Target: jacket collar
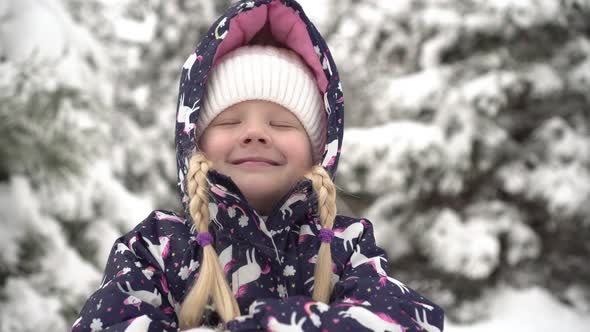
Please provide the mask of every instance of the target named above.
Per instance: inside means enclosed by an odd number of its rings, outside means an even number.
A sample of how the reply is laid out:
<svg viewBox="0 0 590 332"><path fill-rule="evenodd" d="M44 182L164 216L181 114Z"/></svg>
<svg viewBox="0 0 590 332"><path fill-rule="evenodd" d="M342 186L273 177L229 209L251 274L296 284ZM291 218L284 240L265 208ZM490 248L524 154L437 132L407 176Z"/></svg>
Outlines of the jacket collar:
<svg viewBox="0 0 590 332"><path fill-rule="evenodd" d="M208 174L209 190L209 207L211 224L215 229L216 233L220 233L232 238L232 241L245 242L249 245L255 245L270 258L280 259L288 244L289 235L293 229L297 230L304 224L315 223L319 224L319 216L317 206L317 196L313 190L311 181L306 179L298 182L281 198L268 216L264 218L251 206L231 178L212 169Z"/></svg>

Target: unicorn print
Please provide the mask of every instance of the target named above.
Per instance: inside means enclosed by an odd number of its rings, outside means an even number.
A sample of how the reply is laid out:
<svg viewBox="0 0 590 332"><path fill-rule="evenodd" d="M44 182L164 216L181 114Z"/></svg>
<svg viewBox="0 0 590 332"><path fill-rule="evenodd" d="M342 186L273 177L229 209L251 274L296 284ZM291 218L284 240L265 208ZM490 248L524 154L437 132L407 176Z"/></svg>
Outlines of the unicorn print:
<svg viewBox="0 0 590 332"><path fill-rule="evenodd" d="M351 255L350 262L353 268L355 268L363 264L368 263L378 272L383 270L379 262L381 260L385 261L386 260L383 256L370 257L370 258L366 256L361 253L360 245L357 244L356 248Z"/></svg>
<svg viewBox="0 0 590 332"><path fill-rule="evenodd" d="M409 292L408 288L402 283L394 278L388 276L386 272L381 265L381 261L386 261L385 257L379 256L369 258L362 254L360 247L357 243L356 249L351 256L350 261L353 268L355 268L360 265L368 263L380 276L380 286L384 286L387 280L394 284L400 289L402 293Z"/></svg>
<svg viewBox="0 0 590 332"><path fill-rule="evenodd" d="M255 2L253 1L247 1L249 2L241 3L237 8L238 13L239 13L245 10L245 9L249 9L254 7L255 6Z"/></svg>
<svg viewBox="0 0 590 332"><path fill-rule="evenodd" d="M124 268L117 273L116 276L119 277L128 273L132 270L130 269L132 268L126 267Z"/></svg>
<svg viewBox="0 0 590 332"><path fill-rule="evenodd" d="M218 220L219 206L216 204L212 202L211 201L208 205L209 209L210 219L212 221L217 225L219 229L223 229L223 227L219 221Z"/></svg>
<svg viewBox="0 0 590 332"><path fill-rule="evenodd" d="M81 321L83 317L80 317L73 323L72 328L75 328L79 326Z"/></svg>
<svg viewBox="0 0 590 332"><path fill-rule="evenodd" d="M314 326L319 327L321 326L321 320L319 316L311 310L311 306L315 306L319 312L324 312L328 311L330 307L326 304L321 302L312 301L308 302L304 305L304 310L307 315L310 319L314 325Z"/></svg>
<svg viewBox="0 0 590 332"><path fill-rule="evenodd" d="M241 322L245 321L249 318L251 318L256 314L260 313L261 311L260 306L265 304L265 302L257 300L254 300L251 304L248 309L248 314L239 316L235 318L236 320Z"/></svg>
<svg viewBox="0 0 590 332"><path fill-rule="evenodd" d="M187 75L187 79L191 80L190 79L190 75L192 68L194 64L198 59L200 65L202 61L202 57L201 55L197 55L196 52L193 52L187 59L183 65L183 69L188 69Z"/></svg>
<svg viewBox="0 0 590 332"><path fill-rule="evenodd" d="M219 261L225 275L228 273L231 267L236 261L237 260L232 258L232 251L233 245L230 245L221 252L218 257L219 257Z"/></svg>
<svg viewBox="0 0 590 332"><path fill-rule="evenodd" d="M168 214L161 211L155 211L155 213L156 219L182 223L184 224L185 223L184 219L172 214Z"/></svg>
<svg viewBox="0 0 590 332"><path fill-rule="evenodd" d="M329 72L329 76L332 76L333 74L332 69L327 56L325 53L324 56L322 63L322 66L325 71L327 69Z"/></svg>
<svg viewBox="0 0 590 332"><path fill-rule="evenodd" d="M359 300L353 297L347 297L342 300L342 303L347 303L357 305L369 306L371 305L370 302L366 301L367 300L363 301Z"/></svg>
<svg viewBox="0 0 590 332"><path fill-rule="evenodd" d="M275 251L276 257L279 262L281 261L280 256L272 235L269 231L263 218L255 211L254 211L260 223L259 224L259 229L268 237L269 237L273 245Z"/></svg>
<svg viewBox="0 0 590 332"><path fill-rule="evenodd" d="M216 184L212 184L210 187L210 189L213 193L222 198L226 198L226 196L230 196L239 201L240 201L240 198L236 195L229 192L228 191L226 187Z"/></svg>
<svg viewBox="0 0 590 332"><path fill-rule="evenodd" d="M430 311L432 311L434 308L434 306L430 305L420 302L416 301L412 301L413 303L418 305Z"/></svg>
<svg viewBox="0 0 590 332"><path fill-rule="evenodd" d="M127 294L141 300L142 301L150 304L155 307L161 306L162 302L161 296L156 288L151 294L149 291L141 290L133 290L128 280L126 283L127 291L118 282L117 285L118 289L123 293Z"/></svg>
<svg viewBox="0 0 590 332"><path fill-rule="evenodd" d="M135 256L137 256L133 248L133 244L138 240L138 237L136 236L132 236L134 237L131 237L126 245L123 243L117 243L117 249L115 250L115 254L123 254L127 251L131 251Z"/></svg>
<svg viewBox="0 0 590 332"><path fill-rule="evenodd" d="M363 223L357 222L352 224L344 229L340 228L341 229L334 229L334 233L335 237L341 238L343 241L344 248L347 252L349 243L350 245L350 249L354 250L353 239L359 238L362 234L364 229Z"/></svg>
<svg viewBox="0 0 590 332"><path fill-rule="evenodd" d="M142 302L141 300L134 296L129 296L123 301L124 305L136 306L137 310L140 310L140 306Z"/></svg>
<svg viewBox="0 0 590 332"><path fill-rule="evenodd" d="M351 306L346 310L339 313L339 315L345 318L351 318L356 320L359 324L363 326L369 330L376 332L404 332L405 329L389 316L385 314L376 314L363 307L359 306Z"/></svg>
<svg viewBox="0 0 590 332"><path fill-rule="evenodd" d="M159 264L163 272L165 270L164 259L168 256L169 252L169 244L170 236L160 236L159 239L160 244L156 245L151 242L148 238L144 237L143 236L143 240L148 244L148 249L153 256Z"/></svg>
<svg viewBox="0 0 590 332"><path fill-rule="evenodd" d="M131 322L124 331L127 332L149 331L149 327L152 321L148 316L144 315L130 320Z"/></svg>
<svg viewBox="0 0 590 332"><path fill-rule="evenodd" d="M421 317L419 313L418 309L415 309L416 320L416 323L422 327L422 329L428 332L441 332L441 330L437 327L429 323L426 315L426 311L423 311L423 316Z"/></svg>
<svg viewBox="0 0 590 332"><path fill-rule="evenodd" d="M261 272L261 268L256 261L255 253L255 249L252 249L252 251L246 251L247 259L247 264L242 266L236 271L232 273L232 289L234 293L238 297L242 294L245 289L242 287L249 283L259 279Z"/></svg>
<svg viewBox="0 0 590 332"><path fill-rule="evenodd" d="M117 243L117 248L115 252L117 254L124 254L125 251L130 251L128 247L123 243Z"/></svg>
<svg viewBox="0 0 590 332"><path fill-rule="evenodd" d="M335 162L338 151L338 139L335 139L325 146L325 156L322 163L322 166L327 167L328 167L332 166Z"/></svg>
<svg viewBox="0 0 590 332"><path fill-rule="evenodd" d="M328 116L330 116L330 115L332 112L328 96L328 92L327 92L323 94L325 109Z"/></svg>
<svg viewBox="0 0 590 332"><path fill-rule="evenodd" d="M178 178L179 180L177 184L181 189L183 192L184 193L185 187L184 179L185 177L184 173L185 174L182 170L183 169L179 169L178 174ZM182 200L183 202L187 202L188 200L188 195L184 194Z"/></svg>
<svg viewBox="0 0 590 332"><path fill-rule="evenodd" d="M268 330L274 332L304 332L302 326L307 319L305 316L298 321L296 321L296 313L294 312L291 316L291 320L290 324L284 324L280 322L273 316L269 316L268 326Z"/></svg>
<svg viewBox="0 0 590 332"><path fill-rule="evenodd" d="M160 281L160 284L164 292L166 293L168 302L172 305L172 308L168 307L169 308L164 309L164 311L170 314L174 312L180 312L181 307L179 303L173 298L172 294L169 289L168 284L163 274L162 273Z"/></svg>
<svg viewBox="0 0 590 332"><path fill-rule="evenodd" d="M306 195L303 193L293 193L281 207L280 210L284 220L286 215L291 216L293 213L291 206L296 203L302 201L306 201Z"/></svg>
<svg viewBox="0 0 590 332"><path fill-rule="evenodd" d="M316 236L315 235L312 230L312 226L307 224L301 226L299 230L299 234L298 243L300 244L305 241L308 237L312 236ZM316 227L318 231L322 227L319 224L314 227Z"/></svg>
<svg viewBox="0 0 590 332"><path fill-rule="evenodd" d="M184 94L180 100L178 109L177 114L177 123L184 123L185 127L184 128L184 132L188 134L190 132L195 128L195 124L190 122L190 116L196 111L200 109L200 105L198 107L199 99L193 104L193 107L189 107L184 104Z"/></svg>

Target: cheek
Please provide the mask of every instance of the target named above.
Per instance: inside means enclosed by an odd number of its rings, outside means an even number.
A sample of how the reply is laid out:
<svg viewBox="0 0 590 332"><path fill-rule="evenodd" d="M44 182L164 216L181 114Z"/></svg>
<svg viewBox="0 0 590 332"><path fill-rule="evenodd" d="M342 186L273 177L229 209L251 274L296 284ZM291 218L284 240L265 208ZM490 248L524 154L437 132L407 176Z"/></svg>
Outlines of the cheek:
<svg viewBox="0 0 590 332"><path fill-rule="evenodd" d="M226 155L233 145L234 144L230 144L231 139L226 135L222 135L216 132L206 132L202 137L200 141L200 148L202 152L204 152L207 158L212 161L222 159Z"/></svg>
<svg viewBox="0 0 590 332"><path fill-rule="evenodd" d="M312 153L311 146L308 139L306 135L302 136L300 135L296 135L287 141L286 148L293 160L295 160L300 168L302 168L306 171L312 167Z"/></svg>

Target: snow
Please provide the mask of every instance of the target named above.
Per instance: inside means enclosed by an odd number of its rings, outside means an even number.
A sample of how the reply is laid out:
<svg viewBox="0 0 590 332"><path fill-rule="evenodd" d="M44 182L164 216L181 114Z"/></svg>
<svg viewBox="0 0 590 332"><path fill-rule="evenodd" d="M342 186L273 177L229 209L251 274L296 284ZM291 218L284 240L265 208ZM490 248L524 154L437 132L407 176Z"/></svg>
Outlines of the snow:
<svg viewBox="0 0 590 332"><path fill-rule="evenodd" d="M312 22L314 23L320 32L323 32L322 29L327 23L328 18L330 17L329 12L329 6L330 0L299 0L298 2Z"/></svg>
<svg viewBox="0 0 590 332"><path fill-rule="evenodd" d="M22 63L29 66L36 62L42 63L54 69L56 74L53 79L70 86L83 88L91 94L96 96L104 102L109 100L113 92L111 87L99 83L106 81L106 74L96 69L104 70L109 67L106 53L102 47L87 30L74 22L59 0L24 0L22 1L8 1L0 15L4 18L0 27L0 40L3 45L2 51L5 57L15 63Z"/></svg>
<svg viewBox="0 0 590 332"><path fill-rule="evenodd" d="M342 151L347 157L342 159L339 168L339 175L346 179L342 184L347 191L354 192L386 193L393 191L405 191L409 185L413 182L411 178L419 172L425 172L444 163L443 138L442 132L438 127L411 121L399 121L371 128L355 128L347 130L347 137L343 144ZM365 178L364 174L359 174L359 169L364 169L371 172L371 176ZM412 169L413 174L407 170ZM418 165L413 165L414 160Z"/></svg>
<svg viewBox="0 0 590 332"><path fill-rule="evenodd" d="M531 83L531 94L540 97L546 96L562 90L564 86L564 82L557 71L549 65L545 64L532 64L524 73L524 77Z"/></svg>
<svg viewBox="0 0 590 332"><path fill-rule="evenodd" d="M424 107L436 103L441 97L441 93L445 92L445 87L452 72L448 69L439 67L427 69L414 74L395 78L387 78L378 80L370 87L370 91L375 91L373 105L375 109L374 112L377 117L382 117L377 119L383 121L390 119L393 112L395 111L397 115L412 115L416 113ZM395 105L395 109L392 109L392 105Z"/></svg>
<svg viewBox="0 0 590 332"><path fill-rule="evenodd" d="M135 20L128 19L121 17L114 19L115 35L122 40L135 43L147 43L153 40L155 35L157 22L155 14L151 14L146 16L144 20L139 22Z"/></svg>
<svg viewBox="0 0 590 332"><path fill-rule="evenodd" d="M572 86L572 87L578 91L586 93L590 90L590 59L587 59L571 70L569 77L569 82Z"/></svg>
<svg viewBox="0 0 590 332"><path fill-rule="evenodd" d="M444 209L436 218L434 224L428 231L423 241L433 265L447 272L463 275L471 279L483 279L489 276L499 263L500 245L498 238L486 229L485 225L475 222L464 223L459 215L448 209Z"/></svg>
<svg viewBox="0 0 590 332"><path fill-rule="evenodd" d="M60 312L69 306L78 305L80 299L88 296L99 280L100 272L79 256L78 252L70 247L62 227L56 220L41 213L39 199L26 178L14 176L8 186L3 185L0 196L4 207L9 205L10 209L3 208L0 220L3 237L0 243L0 250L3 254L2 259L11 265L6 266L11 271L18 270L12 266L20 256L20 244L22 240L34 241L41 252L40 256L25 263L36 272L26 276L8 278L4 291L9 303L16 303L20 305L11 305L7 310L0 312L1 331L15 331L38 330L42 327L48 330L61 330L65 328ZM12 229L17 230L21 232L5 232ZM6 194L12 201L6 200ZM11 215L5 215L9 210ZM39 314L44 312L47 316Z"/></svg>
<svg viewBox="0 0 590 332"><path fill-rule="evenodd" d="M490 316L486 319L471 325L458 325L446 320L444 332L490 332L507 331L530 332L546 332L563 331L580 332L587 331L587 327L590 326L590 315L575 311L561 303L542 288L535 287L520 289L506 287L494 290L488 305Z"/></svg>
<svg viewBox="0 0 590 332"><path fill-rule="evenodd" d="M568 217L573 215L577 212L579 207L583 207L590 202L590 173L585 166L575 165L557 165L543 166L536 169L530 173L528 194L533 198L539 197L546 201L548 205L548 209L554 216L561 217Z"/></svg>
<svg viewBox="0 0 590 332"><path fill-rule="evenodd" d="M408 14L412 10L413 0L384 1L378 0L371 0L367 2L375 6L380 10L386 11L389 14L397 17L401 17Z"/></svg>
<svg viewBox="0 0 590 332"><path fill-rule="evenodd" d="M26 230L23 226L22 222L30 219L30 213L29 200L25 199L28 192L26 188L28 184L26 179L22 177L13 177L9 183L0 183L0 213L0 225L2 225L0 235L0 262L7 267L11 267L17 264L20 251L19 245L5 245L15 243L25 235ZM14 207L9 209L3 207Z"/></svg>
<svg viewBox="0 0 590 332"><path fill-rule="evenodd" d="M386 194L376 200L366 212L362 215L372 222L374 226L376 243L388 253L390 259L394 260L412 252L413 248L410 237L397 235L401 233L399 218L395 212L401 210L407 202L407 198L404 194L393 192L395 193ZM391 242L392 237L397 239Z"/></svg>
<svg viewBox="0 0 590 332"><path fill-rule="evenodd" d="M9 278L4 288L4 293L9 303L18 303L18 305L4 305L0 311L0 331L66 331L69 326L61 316L60 311L62 307L60 303L60 299L56 297L47 297L40 295L36 288L32 286L25 280Z"/></svg>

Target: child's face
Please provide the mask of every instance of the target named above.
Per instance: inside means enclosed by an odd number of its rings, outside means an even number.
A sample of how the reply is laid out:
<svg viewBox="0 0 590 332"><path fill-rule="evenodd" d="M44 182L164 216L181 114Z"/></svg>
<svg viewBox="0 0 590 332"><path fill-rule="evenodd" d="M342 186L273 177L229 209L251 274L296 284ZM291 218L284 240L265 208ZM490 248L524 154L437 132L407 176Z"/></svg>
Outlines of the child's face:
<svg viewBox="0 0 590 332"><path fill-rule="evenodd" d="M310 141L304 128L295 115L285 108L272 102L257 100L249 100L231 106L217 116L206 129L201 138L200 147L216 170L231 177L254 208L267 215L281 197L312 168L312 155Z"/></svg>

